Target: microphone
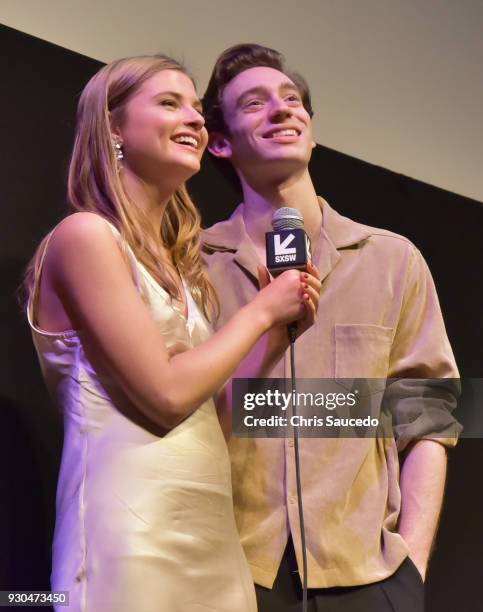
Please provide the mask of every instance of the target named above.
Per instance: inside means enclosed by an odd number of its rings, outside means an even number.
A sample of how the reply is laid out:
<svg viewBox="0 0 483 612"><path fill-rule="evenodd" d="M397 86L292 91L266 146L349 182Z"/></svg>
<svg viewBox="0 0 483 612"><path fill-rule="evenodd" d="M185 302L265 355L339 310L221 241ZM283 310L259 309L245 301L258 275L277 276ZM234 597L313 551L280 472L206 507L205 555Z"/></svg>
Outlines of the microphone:
<svg viewBox="0 0 483 612"><path fill-rule="evenodd" d="M274 277L288 269L305 269L311 259L309 239L304 229L303 217L297 209L285 207L277 210L272 217L273 232L266 232L266 252L267 268ZM307 591L308 579L307 554L300 467L299 442L299 434L296 426L293 431L296 483L302 551L303 582L302 589L303 593L302 606L303 612L307 611ZM292 401L292 414L296 416L296 405L293 399L296 388L295 345L297 334L297 322L292 322L287 327L290 344L290 353Z"/></svg>
<svg viewBox="0 0 483 612"><path fill-rule="evenodd" d="M266 256L267 268L274 277L286 270L293 269L305 270L311 259L309 239L304 229L303 217L298 210L287 207L282 207L273 213L272 222L273 232L266 232ZM288 332L291 345L295 342L297 330L297 322L288 324Z"/></svg>
<svg viewBox="0 0 483 612"><path fill-rule="evenodd" d="M310 252L310 241L304 229L303 217L299 211L292 208L284 207L275 211L272 220L273 232L266 232L266 254L267 268L274 277L289 269L296 269L303 270L311 259Z"/></svg>

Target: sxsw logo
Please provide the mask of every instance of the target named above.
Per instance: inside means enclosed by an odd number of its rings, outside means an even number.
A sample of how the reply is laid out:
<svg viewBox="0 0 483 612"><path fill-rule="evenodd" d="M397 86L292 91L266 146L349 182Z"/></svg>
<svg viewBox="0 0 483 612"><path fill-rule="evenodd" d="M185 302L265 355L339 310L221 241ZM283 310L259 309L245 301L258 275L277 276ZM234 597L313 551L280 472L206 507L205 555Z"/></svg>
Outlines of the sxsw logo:
<svg viewBox="0 0 483 612"><path fill-rule="evenodd" d="M275 263L292 262L296 261L297 249L289 246L294 242L295 238L294 234L290 233L289 235L285 237L282 242L280 234L274 234L274 247Z"/></svg>

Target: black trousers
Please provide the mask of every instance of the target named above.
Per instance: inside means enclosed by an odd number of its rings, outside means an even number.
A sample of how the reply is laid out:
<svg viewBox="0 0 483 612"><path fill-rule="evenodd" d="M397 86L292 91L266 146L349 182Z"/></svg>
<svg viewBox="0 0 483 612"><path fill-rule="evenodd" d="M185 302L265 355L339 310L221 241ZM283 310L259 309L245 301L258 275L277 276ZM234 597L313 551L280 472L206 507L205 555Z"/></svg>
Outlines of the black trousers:
<svg viewBox="0 0 483 612"><path fill-rule="evenodd" d="M394 574L385 580L363 586L316 589L308 589L308 612L424 612L424 585L420 574L411 560L407 557ZM269 589L256 585L256 590L259 612L302 612L302 590L299 576L294 561L295 557L291 539L289 539L273 589Z"/></svg>

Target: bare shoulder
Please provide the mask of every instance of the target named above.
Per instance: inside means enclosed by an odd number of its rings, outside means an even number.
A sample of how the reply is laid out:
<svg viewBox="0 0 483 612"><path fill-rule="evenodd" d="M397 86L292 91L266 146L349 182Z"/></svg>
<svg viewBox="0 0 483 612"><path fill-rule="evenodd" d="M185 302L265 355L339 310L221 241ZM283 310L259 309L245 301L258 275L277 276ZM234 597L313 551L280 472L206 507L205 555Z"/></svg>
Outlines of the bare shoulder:
<svg viewBox="0 0 483 612"><path fill-rule="evenodd" d="M108 224L102 217L94 213L80 212L69 216L60 222L54 230L50 241L47 258L51 263L56 262L61 265L63 261L74 261L95 257L106 258L111 252L116 257L120 252L113 233Z"/></svg>
<svg viewBox="0 0 483 612"><path fill-rule="evenodd" d="M78 212L66 218L54 229L46 255L45 268L48 275L52 274L52 282L59 281L63 286L67 279L82 279L87 280L87 272L93 280L95 275L104 275L117 272L124 274L127 268L116 239L107 222L100 216L94 213L84 212Z"/></svg>
<svg viewBox="0 0 483 612"><path fill-rule="evenodd" d="M97 241L113 243L113 236L107 222L98 214L87 212L78 212L67 217L58 224L55 228L50 242L54 250L72 249L73 245L88 248L90 244L95 245Z"/></svg>

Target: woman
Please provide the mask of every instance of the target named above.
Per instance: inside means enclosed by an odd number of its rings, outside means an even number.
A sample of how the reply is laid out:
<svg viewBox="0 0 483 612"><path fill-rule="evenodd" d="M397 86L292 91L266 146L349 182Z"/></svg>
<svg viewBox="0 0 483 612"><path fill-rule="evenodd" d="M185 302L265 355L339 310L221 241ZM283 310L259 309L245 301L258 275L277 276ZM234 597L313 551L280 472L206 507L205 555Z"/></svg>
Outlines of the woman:
<svg viewBox="0 0 483 612"><path fill-rule="evenodd" d="M274 325L273 338L288 321L300 319L302 329L313 323L320 285L316 277L291 270L269 284L264 272L261 292L221 330L210 337L209 318L215 316L216 298L202 267L199 244L199 218L183 183L198 170L208 136L192 80L179 64L164 56L121 59L101 69L86 86L79 104L75 142L69 172L68 194L73 214L64 220L44 239L27 272L29 320L46 383L64 412L65 438L57 495L57 516L53 549L52 589L70 591L70 610L105 612L113 610L183 612L207 610L248 612L256 609L252 581L238 539L233 515L229 460L212 398L264 334Z"/></svg>

